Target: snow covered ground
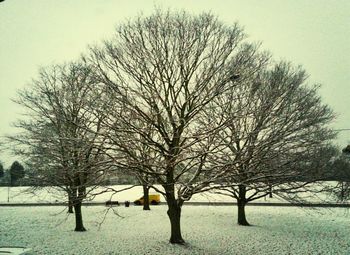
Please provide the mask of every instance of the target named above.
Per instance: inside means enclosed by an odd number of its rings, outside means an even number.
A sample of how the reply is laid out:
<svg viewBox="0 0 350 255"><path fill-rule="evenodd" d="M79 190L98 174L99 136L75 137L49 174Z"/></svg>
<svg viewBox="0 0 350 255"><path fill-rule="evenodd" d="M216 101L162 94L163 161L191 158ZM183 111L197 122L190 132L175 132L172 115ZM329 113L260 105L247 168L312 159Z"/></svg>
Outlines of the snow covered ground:
<svg viewBox="0 0 350 255"><path fill-rule="evenodd" d="M247 219L254 225L250 227L243 227L236 224L236 208L232 206L183 206L182 228L183 236L188 244L184 246L172 245L168 243L170 227L166 213L166 206L152 206L152 211L142 211L141 207L132 206L128 208L122 207L115 207L120 217L109 211L103 224L99 227L104 218L106 207L102 206L88 207L83 208L84 225L89 231L80 233L74 232L74 216L65 214L64 207L0 207L0 246L24 246L32 248L34 254L85 254L89 255L112 254L202 254L210 255L219 254L299 254L350 254L350 215L347 209L340 208L332 209L325 208L316 210L280 207L247 207Z"/></svg>
<svg viewBox="0 0 350 255"><path fill-rule="evenodd" d="M35 194L26 192L29 187L12 187L9 189L6 187L0 187L0 203L7 203L9 195L9 199L10 203L36 203L34 202L45 203L66 202L67 196L62 192L58 192L52 188L45 188L42 190L36 191ZM143 196L142 186L137 186L130 189L113 195L113 192L108 192L97 195L90 201L97 202L105 202L109 200L114 200L122 202L127 201L133 201ZM215 194L208 192L194 195L190 201L193 202L235 202L235 199L223 195ZM328 195L330 194L323 193L318 195L319 198L315 197L311 198L313 202L335 202L333 198ZM276 196L272 198L267 197L254 201L262 203L267 202L273 203L276 202L286 202ZM131 186L125 185L116 185L111 187L116 190L121 190ZM107 188L99 188L92 193L99 193ZM157 189L162 189L158 184ZM307 193L301 196L309 196ZM160 201L164 201L163 196Z"/></svg>
<svg viewBox="0 0 350 255"><path fill-rule="evenodd" d="M45 202L63 202L67 199L65 194L61 192L53 191L52 188L45 188L42 190L35 192L35 195L31 193L27 192L28 187L11 187L9 193L10 198L10 202L14 203ZM115 200L123 202L127 200L129 201L133 201L143 196L143 191L142 186L137 186L119 193L113 194L113 192L109 192L103 193L95 197L90 201L99 202L104 202L108 200ZM221 195L213 194L206 192L207 193L199 194L195 195L190 201L213 202L233 202L234 200L229 197ZM6 203L8 198L8 187L0 187L0 203ZM125 185L110 186L116 190L121 190L131 186ZM99 188L92 193L98 193L106 188ZM163 197L161 197L161 201L165 201ZM157 188L162 189L159 185ZM154 192L152 189L150 193Z"/></svg>

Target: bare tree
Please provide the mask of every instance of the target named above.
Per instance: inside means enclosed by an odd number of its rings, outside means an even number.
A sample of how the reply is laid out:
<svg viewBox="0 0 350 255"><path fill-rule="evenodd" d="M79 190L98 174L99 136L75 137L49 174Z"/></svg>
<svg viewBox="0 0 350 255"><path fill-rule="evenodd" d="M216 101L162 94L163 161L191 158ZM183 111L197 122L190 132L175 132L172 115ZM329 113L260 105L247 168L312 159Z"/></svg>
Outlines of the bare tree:
<svg viewBox="0 0 350 255"><path fill-rule="evenodd" d="M110 130L108 138L117 156L115 161L124 168L149 177L164 188L158 191L164 195L168 206L168 214L171 225L170 243L184 243L181 233L180 223L181 209L184 202L190 199L193 194L200 192L209 187L210 181L207 172L212 171L206 160L207 154L213 149L211 135L217 127L213 126L201 127L198 118L204 108L208 107L211 101L232 86L237 86L245 69L256 53L255 46L244 42L244 35L239 25L226 26L221 23L211 14L192 16L185 13L177 13L157 11L152 16L140 17L117 27L114 39L106 42L102 48L94 48L90 57L100 78L100 82L106 86L112 104L102 123ZM133 149L142 145L147 146L147 160ZM147 132L151 128L153 132Z"/></svg>
<svg viewBox="0 0 350 255"><path fill-rule="evenodd" d="M329 107L321 103L321 99L317 94L317 86L307 86L305 82L306 78L305 72L299 68L293 68L290 64L282 62L271 67L267 67L252 75L250 80L222 95L216 102L217 110L211 110L207 114L211 121L223 118L227 120L225 126L217 133L215 141L220 149L218 153L212 155L211 161L225 169L227 175L219 185L221 192L232 197L237 200L238 210L238 225L249 225L245 215L245 205L249 202L263 197L271 193L273 188L276 193L291 193L297 189L306 188L308 183L319 179L316 169L320 169L329 161L332 154L322 157L317 155L327 155L320 153L334 136L327 125L334 117Z"/></svg>
<svg viewBox="0 0 350 255"><path fill-rule="evenodd" d="M16 124L23 132L15 136L10 137L11 141L16 144L15 152L26 158L30 168L34 170L32 177L36 180L37 187L49 186L63 191L68 194L69 205L74 207L76 223L75 231L85 231L81 209L82 201L92 196L94 191L103 180L106 173L111 166L106 159L103 152L104 138L98 135L101 130L100 120L96 114L91 114L91 109L100 104L98 93L93 87L95 83L89 67L81 61L64 65L57 65L41 70L38 79L33 81L30 87L20 92L16 102L25 108L27 117L20 120Z"/></svg>

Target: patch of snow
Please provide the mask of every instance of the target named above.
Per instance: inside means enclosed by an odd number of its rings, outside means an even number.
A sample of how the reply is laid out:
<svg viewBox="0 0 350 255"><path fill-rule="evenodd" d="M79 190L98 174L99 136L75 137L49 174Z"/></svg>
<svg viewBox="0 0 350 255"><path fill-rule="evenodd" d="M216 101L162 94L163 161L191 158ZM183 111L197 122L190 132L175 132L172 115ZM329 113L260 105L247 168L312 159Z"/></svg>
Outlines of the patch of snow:
<svg viewBox="0 0 350 255"><path fill-rule="evenodd" d="M24 247L15 247L11 246L13 247L0 247L0 254L15 255L21 255L30 254L28 253L32 250Z"/></svg>
<svg viewBox="0 0 350 255"><path fill-rule="evenodd" d="M0 207L0 246L23 246L32 248L34 254L176 254L204 254L208 255L221 254L332 254L350 254L350 228L348 211L343 208L329 209L325 208L314 210L284 207L246 207L247 219L254 226L246 227L236 225L237 210L235 206L185 206L182 211L182 228L183 236L188 244L184 246L172 245L167 242L170 236L170 225L166 212L167 206L152 206L152 211L143 211L141 207L116 207L117 212L121 217L109 212L101 226L107 208L102 206L90 207L83 207L84 224L88 231L84 232L74 232L74 215L67 215L64 207Z"/></svg>

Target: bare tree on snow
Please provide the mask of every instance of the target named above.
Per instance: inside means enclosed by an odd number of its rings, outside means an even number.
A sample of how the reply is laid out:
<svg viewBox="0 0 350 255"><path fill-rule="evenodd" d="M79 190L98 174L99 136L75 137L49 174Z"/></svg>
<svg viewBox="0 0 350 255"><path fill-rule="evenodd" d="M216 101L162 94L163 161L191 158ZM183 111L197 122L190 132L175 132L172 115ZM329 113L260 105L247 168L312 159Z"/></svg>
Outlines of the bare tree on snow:
<svg viewBox="0 0 350 255"><path fill-rule="evenodd" d="M103 120L103 124L109 129L108 140L114 149L116 163L127 171L133 171L151 179L162 185L163 189L158 191L164 195L168 206L168 214L171 225L170 243L184 243L181 233L180 222L182 204L194 194L205 190L213 180L208 180L209 164L206 160L208 153L216 149L212 145L211 134L218 128L214 126L202 128L198 120L204 109L218 96L230 88L239 84L240 75L256 52L251 50L252 45L244 42L245 36L238 25L228 26L222 24L212 14L204 14L193 16L183 13L177 13L157 11L153 15L146 17L139 17L118 27L114 38L106 42L102 48L93 48L89 59L93 63L101 82L107 88L111 104ZM148 152L147 160L133 149L146 145ZM147 132L151 128L153 132Z"/></svg>
<svg viewBox="0 0 350 255"><path fill-rule="evenodd" d="M227 120L225 126L217 132L215 141L220 149L218 153L212 155L211 160L226 171L226 176L218 185L222 193L230 196L237 200L238 210L238 225L249 225L245 215L245 205L249 202L263 197L271 193L272 189L286 198L295 191L309 188L308 184L321 179L325 170L321 171L333 155L332 153L324 153L330 140L335 135L327 126L333 118L333 113L327 105L322 104L321 100L317 93L317 86L307 86L305 82L306 78L305 72L299 68L293 68L290 64L282 62L259 70L244 83L219 97L216 101L216 107L207 113L207 117L211 122L223 118Z"/></svg>
<svg viewBox="0 0 350 255"><path fill-rule="evenodd" d="M14 147L15 152L23 156L32 170L32 175L38 188L49 186L51 189L64 191L68 195L69 205L74 207L76 222L75 231L85 231L81 209L82 201L91 198L112 166L104 155L104 145L105 139L98 134L101 130L101 121L96 113L92 114L90 110L100 104L98 93L94 87L95 81L91 73L91 69L84 62L76 62L63 65L57 65L40 70L39 77L30 84L27 89L19 92L17 103L24 107L27 115L16 123L16 127L23 131L17 135L9 137Z"/></svg>

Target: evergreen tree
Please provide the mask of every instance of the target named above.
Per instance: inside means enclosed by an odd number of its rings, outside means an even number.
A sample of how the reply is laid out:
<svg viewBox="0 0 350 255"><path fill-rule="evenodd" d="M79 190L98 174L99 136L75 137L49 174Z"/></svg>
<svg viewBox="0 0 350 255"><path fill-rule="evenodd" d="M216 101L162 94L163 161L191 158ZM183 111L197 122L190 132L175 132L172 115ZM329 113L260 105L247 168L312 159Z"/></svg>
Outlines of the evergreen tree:
<svg viewBox="0 0 350 255"><path fill-rule="evenodd" d="M4 177L4 169L2 164L0 161L0 178Z"/></svg>
<svg viewBox="0 0 350 255"><path fill-rule="evenodd" d="M17 161L14 161L10 168L10 174L11 186L13 186L16 182L19 179L23 178L25 175L24 167Z"/></svg>

